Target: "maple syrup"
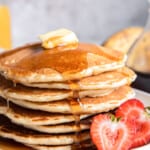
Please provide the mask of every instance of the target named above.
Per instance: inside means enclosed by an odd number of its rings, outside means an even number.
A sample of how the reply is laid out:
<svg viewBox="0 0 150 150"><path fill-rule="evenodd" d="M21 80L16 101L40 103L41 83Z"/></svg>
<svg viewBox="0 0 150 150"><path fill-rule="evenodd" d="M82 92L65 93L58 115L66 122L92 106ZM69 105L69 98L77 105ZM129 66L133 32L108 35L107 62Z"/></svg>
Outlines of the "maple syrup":
<svg viewBox="0 0 150 150"><path fill-rule="evenodd" d="M79 90L79 87L77 83L72 81L68 81L69 86L73 93L72 96L73 97L68 99L68 103L71 109L71 111L74 117L74 122L76 127L75 136L75 143L73 147L72 145L72 150L76 150L76 148L80 149L80 150L84 149L84 144L83 146L81 142L82 140L82 139L79 134L81 132L80 119L80 113L82 112L83 106L83 105L80 100L79 92L78 88Z"/></svg>
<svg viewBox="0 0 150 150"><path fill-rule="evenodd" d="M71 50L65 50L62 45L62 47L54 48L49 50L45 50L39 46L39 48L33 46L25 49L23 49L15 53L19 55L19 52L22 58L19 62L18 60L14 63L5 64L10 66L8 67L13 67L13 69L20 70L34 71L38 70L42 68L50 68L62 74L65 79L67 79L67 76L70 74L76 73L93 66L101 65L100 63L102 63L102 65L107 64L111 64L112 62L117 61L123 60L124 56L124 55L116 51L112 51L110 50L108 51L104 48L102 48L96 45L80 43L78 47L78 48ZM14 59L16 59L16 55L15 57ZM8 55L10 55L9 52Z"/></svg>
<svg viewBox="0 0 150 150"><path fill-rule="evenodd" d="M74 122L76 127L75 136L75 145L79 147L83 146L81 144L81 140L82 140L79 134L80 130L81 132L80 121L80 115L78 114L76 114L76 110L79 108L80 110L80 105L79 105L77 100L74 98L70 100L69 101L69 102L72 113L74 117ZM79 107L76 107L77 106Z"/></svg>
<svg viewBox="0 0 150 150"><path fill-rule="evenodd" d="M71 150L86 150L84 149L89 150L96 150L96 148L91 141L92 140L88 140L80 143L82 144L82 149L81 146L74 144L72 145Z"/></svg>
<svg viewBox="0 0 150 150"><path fill-rule="evenodd" d="M17 86L17 82L15 81L13 81L13 86L16 87Z"/></svg>
<svg viewBox="0 0 150 150"><path fill-rule="evenodd" d="M9 99L6 99L7 103L7 110L8 112L10 107L10 103Z"/></svg>

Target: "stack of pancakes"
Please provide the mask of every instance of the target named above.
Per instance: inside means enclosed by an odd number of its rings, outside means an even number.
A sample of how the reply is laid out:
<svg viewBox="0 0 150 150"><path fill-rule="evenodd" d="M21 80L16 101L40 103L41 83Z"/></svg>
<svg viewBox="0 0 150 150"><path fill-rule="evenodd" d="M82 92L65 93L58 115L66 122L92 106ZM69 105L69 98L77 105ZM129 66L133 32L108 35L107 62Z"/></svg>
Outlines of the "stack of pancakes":
<svg viewBox="0 0 150 150"><path fill-rule="evenodd" d="M134 72L128 68L124 66L126 58L126 56L120 52L102 47L92 44L79 43L78 47L75 49L66 49L62 46L46 50L42 48L41 43L36 43L10 51L1 54L0 57L0 107L0 137L13 140L38 150L58 150L83 149L90 149L94 145L90 141L89 129L93 116L99 113L107 112L116 108L122 103L128 99L133 97L134 93L130 85L135 78Z"/></svg>

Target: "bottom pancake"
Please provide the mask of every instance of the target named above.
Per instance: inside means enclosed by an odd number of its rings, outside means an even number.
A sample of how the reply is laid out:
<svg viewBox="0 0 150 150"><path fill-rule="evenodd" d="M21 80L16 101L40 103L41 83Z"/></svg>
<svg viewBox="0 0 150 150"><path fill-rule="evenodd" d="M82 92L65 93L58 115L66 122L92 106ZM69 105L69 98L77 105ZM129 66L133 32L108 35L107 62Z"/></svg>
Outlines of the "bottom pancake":
<svg viewBox="0 0 150 150"><path fill-rule="evenodd" d="M27 145L29 144L24 145L9 139L4 138L0 138L0 150L33 150L32 148L34 148L34 150L80 150L81 148L78 147L80 146L76 144L72 145L55 146L34 145ZM96 150L95 145L94 147L93 143L91 143L91 140L86 140L88 141L84 141L79 144L81 144L80 147L82 146L82 149L83 150L83 148L87 150Z"/></svg>
<svg viewBox="0 0 150 150"><path fill-rule="evenodd" d="M73 133L71 134L58 134L56 135L52 134L48 134L35 131L28 129L25 128L14 124L10 122L10 120L5 117L1 115L0 118L0 137L7 138L14 140L20 143L26 144L37 145L64 145L73 144L77 142L78 142L78 140L77 135ZM80 136L80 141L84 141L90 139L89 131L83 131L85 132L80 132L78 135L79 138Z"/></svg>
<svg viewBox="0 0 150 150"><path fill-rule="evenodd" d="M37 150L96 150L96 148L92 142L91 140L86 140L88 141L84 141L79 144L66 145L62 146L49 146L35 145L26 145L33 148Z"/></svg>
<svg viewBox="0 0 150 150"><path fill-rule="evenodd" d="M0 137L0 150L34 150L36 149L32 149L31 147L28 147L24 145L9 139L3 138Z"/></svg>

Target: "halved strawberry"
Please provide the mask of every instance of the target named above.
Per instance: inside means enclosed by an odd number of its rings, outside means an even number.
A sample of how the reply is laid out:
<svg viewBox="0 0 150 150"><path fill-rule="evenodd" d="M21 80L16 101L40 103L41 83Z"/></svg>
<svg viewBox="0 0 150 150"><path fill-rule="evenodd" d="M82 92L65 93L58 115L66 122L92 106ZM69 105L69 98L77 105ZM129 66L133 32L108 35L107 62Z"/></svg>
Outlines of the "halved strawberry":
<svg viewBox="0 0 150 150"><path fill-rule="evenodd" d="M135 122L138 124L134 127L134 131L133 135L134 133L133 141L131 146L132 148L141 146L149 143L150 141L150 121L141 121L143 120Z"/></svg>
<svg viewBox="0 0 150 150"><path fill-rule="evenodd" d="M142 114L144 110L144 106L142 102L137 99L131 99L125 102L121 105L120 106L116 111L116 113L115 113L117 117L121 117L125 119L123 120L129 119L127 120L133 121L133 124L135 120L141 116L141 112Z"/></svg>
<svg viewBox="0 0 150 150"><path fill-rule="evenodd" d="M145 111L143 103L136 99L131 99L133 100L129 100L122 104L116 111L116 116L119 117L123 118L126 122L130 123L131 127L132 134L133 136L132 143L132 147L136 147L144 145L150 142L150 118L147 112Z"/></svg>
<svg viewBox="0 0 150 150"><path fill-rule="evenodd" d="M98 150L127 150L130 148L132 140L132 134L130 128L130 126L122 120L117 120L119 119L114 116L112 118L112 115L108 114L102 114L95 116L92 122L91 128L90 131L91 136L93 143L97 146Z"/></svg>

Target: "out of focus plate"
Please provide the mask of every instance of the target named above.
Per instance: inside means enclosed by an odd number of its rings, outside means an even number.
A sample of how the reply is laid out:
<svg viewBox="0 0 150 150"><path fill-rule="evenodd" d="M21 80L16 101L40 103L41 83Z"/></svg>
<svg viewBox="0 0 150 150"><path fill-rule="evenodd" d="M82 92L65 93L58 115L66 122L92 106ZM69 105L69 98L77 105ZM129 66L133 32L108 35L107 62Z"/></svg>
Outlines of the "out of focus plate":
<svg viewBox="0 0 150 150"><path fill-rule="evenodd" d="M136 98L140 99L144 104L146 106L150 106L150 94L146 92L144 92L140 90L135 89L136 93ZM150 144L137 148L132 149L134 150L150 150Z"/></svg>

